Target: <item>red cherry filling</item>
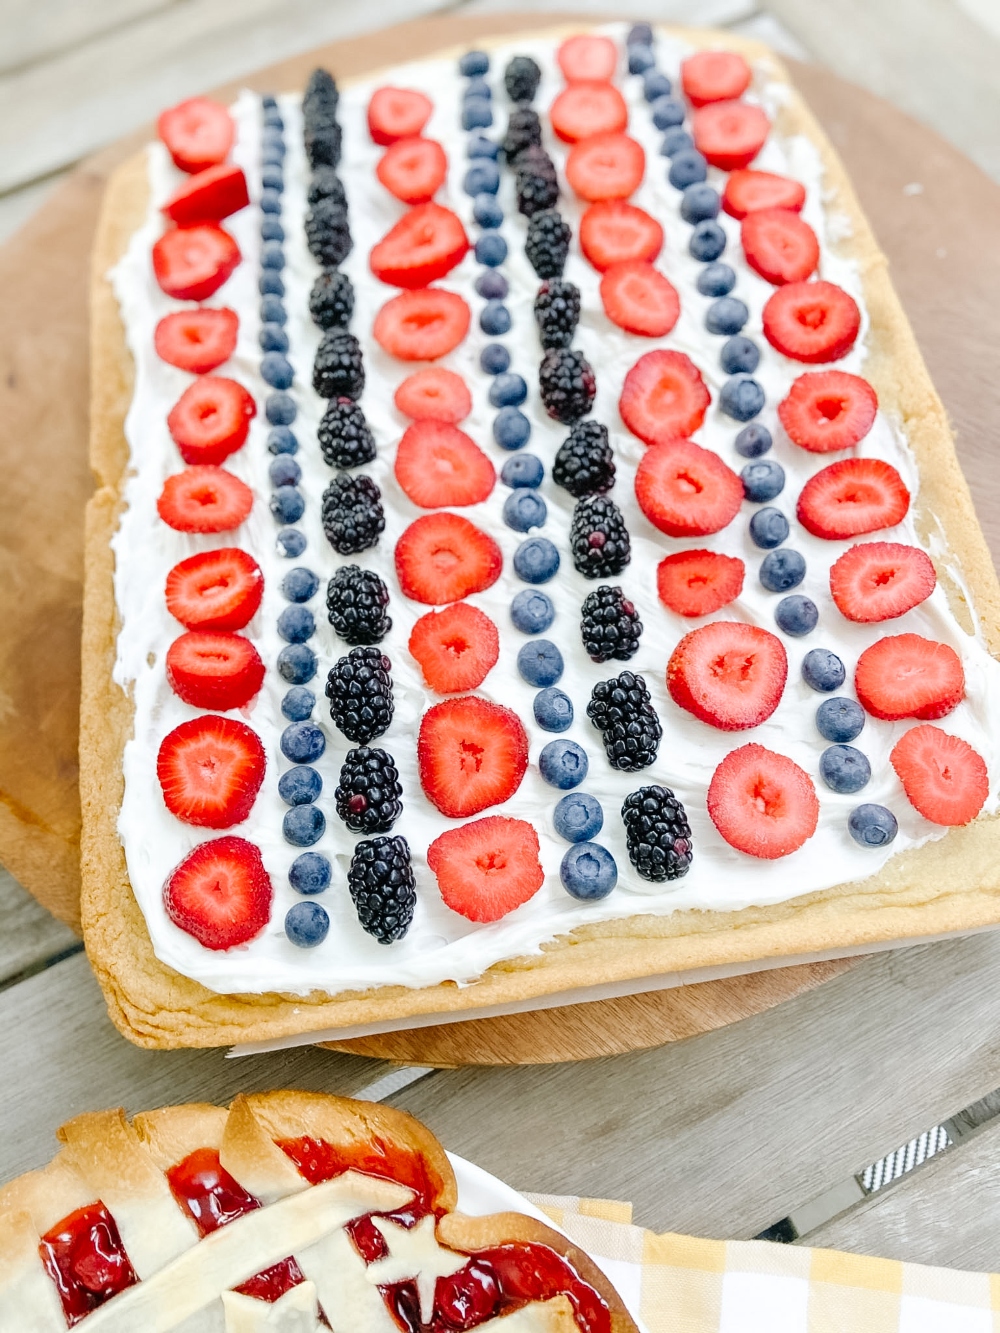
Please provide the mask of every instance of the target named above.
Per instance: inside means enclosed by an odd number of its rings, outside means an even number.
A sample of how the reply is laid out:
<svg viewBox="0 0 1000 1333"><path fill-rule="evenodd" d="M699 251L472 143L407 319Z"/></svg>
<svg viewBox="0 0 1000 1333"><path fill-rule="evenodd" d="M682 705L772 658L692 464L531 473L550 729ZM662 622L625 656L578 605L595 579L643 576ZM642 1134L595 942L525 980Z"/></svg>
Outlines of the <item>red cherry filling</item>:
<svg viewBox="0 0 1000 1333"><path fill-rule="evenodd" d="M42 1261L58 1291L68 1326L73 1326L118 1293L139 1281L127 1256L114 1219L102 1203L98 1202L75 1211L59 1222L40 1239L39 1252Z"/></svg>

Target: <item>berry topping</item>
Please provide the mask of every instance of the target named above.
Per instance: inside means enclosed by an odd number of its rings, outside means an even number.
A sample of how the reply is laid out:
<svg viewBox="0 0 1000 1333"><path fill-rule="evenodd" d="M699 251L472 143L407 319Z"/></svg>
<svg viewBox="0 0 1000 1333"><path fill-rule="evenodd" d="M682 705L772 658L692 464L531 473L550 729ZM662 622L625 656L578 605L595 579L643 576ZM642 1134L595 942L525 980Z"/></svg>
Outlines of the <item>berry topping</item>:
<svg viewBox="0 0 1000 1333"><path fill-rule="evenodd" d="M871 766L866 756L860 751L850 745L836 744L825 749L820 757L819 766L820 775L827 787L839 794L853 794L860 790L871 780Z"/></svg>
<svg viewBox="0 0 1000 1333"><path fill-rule="evenodd" d="M314 902L302 901L294 904L287 912L284 921L285 934L290 943L301 948L312 948L322 943L329 931L330 920L327 911L320 905Z"/></svg>
<svg viewBox="0 0 1000 1333"><path fill-rule="evenodd" d="M631 659L637 651L643 627L635 606L623 593L621 587L602 585L587 595L582 606L581 632L584 649L593 661L600 663L613 659L624 661Z"/></svg>
<svg viewBox="0 0 1000 1333"><path fill-rule="evenodd" d="M855 842L864 847L881 847L889 844L896 838L898 826L895 816L886 808L878 804L865 803L853 809L848 820L848 830Z"/></svg>
<svg viewBox="0 0 1000 1333"><path fill-rule="evenodd" d="M162 741L157 755L157 775L167 808L179 819L188 824L217 829L229 828L244 821L249 815L263 780L265 769L265 751L257 734L240 721L224 717L203 715L177 725Z"/></svg>
<svg viewBox="0 0 1000 1333"><path fill-rule="evenodd" d="M530 218L539 212L552 210L559 196L559 188L555 165L540 146L532 145L518 153L513 163L515 170L515 186L518 209L522 215ZM487 237L481 237L477 245L477 259L480 246L486 243Z"/></svg>
<svg viewBox="0 0 1000 1333"><path fill-rule="evenodd" d="M524 633L531 634L542 633L551 626L555 617L555 607L548 595L536 589L524 589L515 596L511 604L511 620L515 628Z"/></svg>
<svg viewBox="0 0 1000 1333"><path fill-rule="evenodd" d="M607 897L616 886L618 877L617 865L611 853L601 846L591 842L580 842L568 849L560 863L560 876L562 884L570 896L580 901L596 901Z"/></svg>
<svg viewBox="0 0 1000 1333"><path fill-rule="evenodd" d="M343 762L334 796L338 816L352 832L369 835L389 832L402 811L402 789L394 760L386 751L378 748L361 747L349 750Z"/></svg>
<svg viewBox="0 0 1000 1333"><path fill-rule="evenodd" d="M510 405L500 410L494 420L492 431L494 439L499 446L508 450L520 449L530 437L531 423L523 413Z"/></svg>
<svg viewBox="0 0 1000 1333"><path fill-rule="evenodd" d="M639 505L647 519L659 530L672 537L688 537L710 534L725 528L738 513L744 494L742 481L717 455L688 440L679 439L672 442L655 445L644 454L636 473L635 492Z"/></svg>
<svg viewBox="0 0 1000 1333"><path fill-rule="evenodd" d="M265 668L256 649L251 642L242 636L226 632L190 631L176 638L166 653L166 678L172 689L185 702L195 707L223 711L244 706L259 692L264 678Z"/></svg>
<svg viewBox="0 0 1000 1333"><path fill-rule="evenodd" d="M316 769L306 765L298 765L282 773L278 783L278 794L285 803L291 806L314 803L322 792L322 778Z"/></svg>
<svg viewBox="0 0 1000 1333"><path fill-rule="evenodd" d="M250 201L243 169L232 164L223 163L205 168L183 182L162 207L162 212L180 227L205 222L216 222L248 205Z"/></svg>
<svg viewBox="0 0 1000 1333"><path fill-rule="evenodd" d="M310 180L307 193L307 198L310 205L317 203L321 199L328 198L342 206L346 206L347 202L346 192L342 181L333 166L322 164L315 168Z"/></svg>
<svg viewBox="0 0 1000 1333"><path fill-rule="evenodd" d="M813 476L802 489L797 505L797 517L806 529L815 536L831 540L846 539L894 526L902 521L909 507L910 495L898 471L890 463L874 458L850 458L829 465Z"/></svg>
<svg viewBox="0 0 1000 1333"><path fill-rule="evenodd" d="M168 611L187 628L211 631L233 631L243 628L259 608L263 591L263 578L259 565L249 554L238 548L224 548L194 554L175 565L167 576L165 590L166 603Z"/></svg>
<svg viewBox="0 0 1000 1333"><path fill-rule="evenodd" d="M235 127L228 110L218 103L203 97L195 97L184 101L160 114L157 124L158 135L166 146L175 164L180 170L191 173L223 162L230 150L234 139Z"/></svg>
<svg viewBox="0 0 1000 1333"><path fill-rule="evenodd" d="M404 379L395 392L393 401L400 412L416 421L431 420L457 425L467 417L472 409L472 397L463 379L456 372L437 367L430 367L416 372Z"/></svg>
<svg viewBox="0 0 1000 1333"><path fill-rule="evenodd" d="M609 763L613 768L624 771L637 771L654 763L662 733L662 727L652 703L644 677L624 670L617 677L595 684L587 709L587 714L595 728L600 731Z"/></svg>
<svg viewBox="0 0 1000 1333"><path fill-rule="evenodd" d="M240 525L250 512L253 502L253 492L240 480L223 468L208 465L188 467L180 473L167 478L157 502L159 517L173 529L185 532L212 533L234 529Z"/></svg>
<svg viewBox="0 0 1000 1333"><path fill-rule="evenodd" d="M815 270L819 261L819 244L813 229L795 211L779 208L755 210L744 218L741 225L741 239L745 256L750 267L767 281L777 285L805 281Z"/></svg>
<svg viewBox="0 0 1000 1333"><path fill-rule="evenodd" d="M785 473L780 464L773 460L765 459L748 463L741 471L740 476L746 498L755 503L764 503L773 499L783 490L785 483Z"/></svg>
<svg viewBox="0 0 1000 1333"><path fill-rule="evenodd" d="M795 380L787 396L778 406L778 416L791 441L802 448L815 453L825 453L851 448L867 435L875 421L878 403L875 391L866 380L847 372L835 371L805 372Z"/></svg>
<svg viewBox="0 0 1000 1333"><path fill-rule="evenodd" d="M720 262L714 262L706 265L698 275L696 282L697 289L703 295L711 297L722 297L731 292L736 282L736 274L730 265Z"/></svg>
<svg viewBox="0 0 1000 1333"><path fill-rule="evenodd" d="M580 221L579 234L581 248L585 257L596 270L603 272L619 263L638 262L652 262L659 254L663 244L663 230L661 224L646 211L620 199L611 199L592 204L586 209Z"/></svg>
<svg viewBox="0 0 1000 1333"><path fill-rule="evenodd" d="M441 611L428 612L417 620L410 634L408 646L410 652L421 668L425 684L437 693L446 694L474 690L481 684L499 658L499 634L493 621L479 609L465 602L456 602Z"/></svg>
<svg viewBox="0 0 1000 1333"><path fill-rule="evenodd" d="M340 555L354 554L376 545L385 523L379 488L371 478L363 474L357 475L338 473L324 491L322 499L322 525L328 541Z"/></svg>
<svg viewBox="0 0 1000 1333"><path fill-rule="evenodd" d="M556 57L559 67L568 83L611 80L614 75L618 57L616 43L606 36L579 34L566 39L559 46Z"/></svg>
<svg viewBox="0 0 1000 1333"><path fill-rule="evenodd" d="M553 686L539 691L533 701L533 714L536 724L544 730L552 732L563 732L571 726L574 718L573 702L565 692Z"/></svg>
<svg viewBox="0 0 1000 1333"><path fill-rule="evenodd" d="M798 850L814 833L818 822L819 805L811 779L792 759L755 744L747 744L731 752L718 766L709 785L707 800L709 815L722 837L737 850L762 859L776 859Z"/></svg>
<svg viewBox="0 0 1000 1333"><path fill-rule="evenodd" d="M596 381L593 370L581 351L567 348L554 348L546 351L539 368L539 385L543 406L550 417L567 425L572 425L590 412L596 392Z"/></svg>
<svg viewBox="0 0 1000 1333"><path fill-rule="evenodd" d="M741 559L703 549L676 552L662 559L657 568L657 590L659 598L668 609L679 615L692 618L713 614L739 597L743 588L745 568Z"/></svg>
<svg viewBox="0 0 1000 1333"><path fill-rule="evenodd" d="M509 116L502 149L508 163L517 167L517 161L526 150L533 148L540 148L542 136L540 119L537 112L530 106L515 107Z"/></svg>
<svg viewBox="0 0 1000 1333"><path fill-rule="evenodd" d="M912 717L924 720L936 720L950 713L965 696L965 680L961 660L951 646L911 633L883 638L862 652L855 670L855 688L860 702L870 715L890 722Z"/></svg>
<svg viewBox="0 0 1000 1333"><path fill-rule="evenodd" d="M300 893L310 895L321 893L329 886L331 879L331 866L329 860L323 855L313 852L307 852L296 857L289 869L288 876L291 887Z"/></svg>
<svg viewBox="0 0 1000 1333"><path fill-rule="evenodd" d="M517 669L522 678L531 685L542 687L550 687L560 680L564 670L564 663L561 652L555 644L547 640L536 640L522 645L517 656Z"/></svg>
<svg viewBox="0 0 1000 1333"><path fill-rule="evenodd" d="M539 753L538 763L540 775L545 782L560 790L572 789L585 780L589 767L589 761L586 753L580 745L571 740L561 739L548 742Z"/></svg>
<svg viewBox="0 0 1000 1333"><path fill-rule="evenodd" d="M317 200L307 213L304 226L308 247L317 262L325 268L334 268L345 259L353 247L346 205L342 204L332 195Z"/></svg>
<svg viewBox="0 0 1000 1333"><path fill-rule="evenodd" d="M352 398L340 397L330 400L318 427L317 437L324 460L331 467L342 469L357 467L373 460L376 454L375 441L363 411Z"/></svg>
<svg viewBox="0 0 1000 1333"><path fill-rule="evenodd" d="M483 502L493 490L496 479L492 463L470 437L458 427L445 421L419 420L407 427L398 445L394 467L396 480L409 499L421 508L434 509L443 506L465 506Z"/></svg>
<svg viewBox="0 0 1000 1333"><path fill-rule="evenodd" d="M770 129L770 122L764 111L758 106L744 102L728 100L708 104L696 110L692 118L692 131L695 147L710 164L726 171L748 167L763 146Z"/></svg>
<svg viewBox="0 0 1000 1333"><path fill-rule="evenodd" d="M846 618L858 623L874 623L901 616L929 597L937 582L932 562L920 548L897 543L872 542L853 546L835 562L830 571L830 589L835 603Z"/></svg>
<svg viewBox="0 0 1000 1333"><path fill-rule="evenodd" d="M694 107L700 107L709 103L739 99L749 86L751 79L751 70L743 56L735 52L723 50L702 50L684 59L681 64L681 78L684 94Z"/></svg>
<svg viewBox="0 0 1000 1333"><path fill-rule="evenodd" d="M631 550L629 534L618 506L607 496L595 495L581 498L575 505L570 533L570 544L575 568L587 578L602 578L621 573L631 560Z"/></svg>
<svg viewBox="0 0 1000 1333"><path fill-rule="evenodd" d="M741 169L731 172L728 176L722 198L722 206L726 213L739 220L754 212L765 209L781 209L799 212L805 201L805 187L799 182L780 175L762 171Z"/></svg>
<svg viewBox="0 0 1000 1333"><path fill-rule="evenodd" d="M213 370L226 361L235 350L238 330L238 318L235 312L227 308L197 308L172 313L163 317L156 326L154 342L157 355L166 363L196 374L204 374Z"/></svg>
<svg viewBox="0 0 1000 1333"><path fill-rule="evenodd" d="M492 537L460 515L442 512L421 516L405 530L397 543L395 554L396 571L403 593L415 601L432 605L441 605L461 600L473 593L481 592L495 583L502 569L501 550Z"/></svg>
<svg viewBox="0 0 1000 1333"><path fill-rule="evenodd" d="M340 568L329 582L326 597L328 618L338 636L351 645L367 645L379 643L392 626L392 621L385 611L389 601L389 592L383 580L372 570L363 569L356 565L348 565Z"/></svg>
<svg viewBox="0 0 1000 1333"><path fill-rule="evenodd" d="M616 87L608 82L573 82L558 94L552 103L549 112L552 128L559 139L572 144L598 134L616 134L625 130L628 123L628 110L624 99Z"/></svg>
<svg viewBox="0 0 1000 1333"><path fill-rule="evenodd" d="M761 509L752 515L748 527L749 534L754 544L763 549L771 549L781 545L789 536L790 528L787 518L780 510L774 507L767 507Z"/></svg>
<svg viewBox="0 0 1000 1333"><path fill-rule="evenodd" d="M581 299L579 289L572 283L556 278L542 282L534 302L534 315L543 349L569 347L580 318Z"/></svg>
<svg viewBox="0 0 1000 1333"><path fill-rule="evenodd" d="M285 812L282 822L282 832L286 841L293 846L302 847L312 846L322 837L326 830L326 819L320 807L314 804L294 806Z"/></svg>
<svg viewBox="0 0 1000 1333"><path fill-rule="evenodd" d="M190 384L171 410L167 418L168 428L185 462L191 464L220 464L232 453L242 447L248 435L250 421L256 414L256 404L247 390L235 380L203 374Z"/></svg>
<svg viewBox="0 0 1000 1333"><path fill-rule="evenodd" d="M201 301L213 295L227 280L242 259L236 242L228 232L215 224L197 224L192 226L174 228L164 233L153 245L152 258L154 273L159 286L169 296L175 299Z"/></svg>
<svg viewBox="0 0 1000 1333"><path fill-rule="evenodd" d="M472 921L489 922L499 920L534 896L545 880L539 857L539 842L535 829L526 821L498 816L488 816L442 833L428 846L427 863L437 879L442 899L449 908Z"/></svg>
<svg viewBox="0 0 1000 1333"><path fill-rule="evenodd" d="M762 313L764 335L776 350L794 360L812 364L834 361L845 355L855 343L860 327L860 311L854 299L840 287L825 281L796 282L781 286L767 301Z"/></svg>
<svg viewBox="0 0 1000 1333"><path fill-rule="evenodd" d="M642 355L626 374L619 402L619 412L626 427L645 443L653 445L690 436L701 426L710 402L710 395L699 370L685 353L659 349Z"/></svg>
<svg viewBox="0 0 1000 1333"><path fill-rule="evenodd" d="M688 244L689 253L700 262L708 263L717 260L726 248L727 238L724 230L715 220L702 220L693 227Z"/></svg>
<svg viewBox="0 0 1000 1333"><path fill-rule="evenodd" d="M354 289L350 279L346 274L333 270L325 270L315 279L309 298L309 308L312 319L319 327L325 329L347 327L354 311Z"/></svg>
<svg viewBox="0 0 1000 1333"><path fill-rule="evenodd" d="M979 814L989 794L989 779L986 764L978 753L964 740L929 724L910 729L895 745L890 755L890 761L910 802L923 817L939 825L956 826L967 824Z"/></svg>
<svg viewBox="0 0 1000 1333"><path fill-rule="evenodd" d="M816 648L807 652L802 662L802 677L806 684L818 692L830 692L841 687L846 679L846 671L842 660L830 650L822 648Z"/></svg>
<svg viewBox="0 0 1000 1333"><path fill-rule="evenodd" d="M509 799L521 784L528 762L528 741L521 721L512 710L473 696L468 696L436 704L425 713L420 725L417 752L420 781L425 794L441 813L451 818L467 817Z"/></svg>
<svg viewBox="0 0 1000 1333"><path fill-rule="evenodd" d="M556 210L551 208L535 212L529 220L525 245L525 253L537 276L542 279L557 278L562 275L572 233L570 227Z"/></svg>
<svg viewBox="0 0 1000 1333"><path fill-rule="evenodd" d="M358 646L337 661L328 674L325 691L330 704L331 717L341 733L356 744L365 745L385 732L391 722L394 710L390 660L375 646Z"/></svg>
<svg viewBox="0 0 1000 1333"><path fill-rule="evenodd" d="M361 347L356 337L348 331L338 328L333 328L325 332L315 355L312 380L314 390L323 398L330 399L345 397L355 400L360 397L365 385L365 374Z"/></svg>
<svg viewBox="0 0 1000 1333"><path fill-rule="evenodd" d="M680 304L678 294L670 282L648 262L631 261L613 265L604 272L600 284L600 295L605 313L610 321L627 332L649 337L663 337L672 330L680 315Z"/></svg>
<svg viewBox="0 0 1000 1333"><path fill-rule="evenodd" d="M865 723L865 712L857 702L847 697L836 697L825 700L818 708L816 714L816 726L821 736L834 743L846 743L855 739L863 730ZM830 688L839 688L834 685Z"/></svg>
<svg viewBox="0 0 1000 1333"><path fill-rule="evenodd" d="M429 202L445 180L447 170L447 155L438 141L419 137L398 140L389 146L376 166L376 177L389 192L406 204L414 205Z"/></svg>
<svg viewBox="0 0 1000 1333"><path fill-rule="evenodd" d="M593 494L602 494L614 487L615 467L607 427L594 421L581 421L572 427L569 435L557 451L552 470L553 481L577 498Z"/></svg>
<svg viewBox="0 0 1000 1333"><path fill-rule="evenodd" d="M553 823L556 833L567 841L574 843L588 841L600 833L604 821L603 810L598 799L585 793L575 792L560 799L553 812Z"/></svg>
<svg viewBox="0 0 1000 1333"><path fill-rule="evenodd" d="M454 292L429 288L424 290L407 291L385 303L375 317L373 332L375 339L388 354L404 361L436 360L454 349L467 335L471 318L469 307L463 298Z"/></svg>
<svg viewBox="0 0 1000 1333"><path fill-rule="evenodd" d="M682 638L672 653L667 666L667 688L674 702L704 722L726 731L744 730L759 725L772 715L781 699L787 676L787 657L781 641L766 629L740 622L719 621L697 628Z"/></svg>
<svg viewBox="0 0 1000 1333"><path fill-rule="evenodd" d="M565 167L566 180L580 198L590 202L627 198L637 189L643 178L645 167L645 154L641 145L627 135L619 133L597 135L574 145L568 155Z"/></svg>
<svg viewBox="0 0 1000 1333"><path fill-rule="evenodd" d="M504 83L509 99L515 103L532 101L537 91L541 76L541 71L535 60L527 56L514 56L508 63L504 72Z"/></svg>
<svg viewBox="0 0 1000 1333"><path fill-rule="evenodd" d="M623 804L621 814L625 828L630 861L642 878L652 882L672 881L687 875L692 859L692 835L684 807L669 788L658 785L649 785L630 793Z"/></svg>
<svg viewBox="0 0 1000 1333"><path fill-rule="evenodd" d="M449 273L462 259L470 245L461 221L452 210L429 201L409 209L380 241L370 251L370 269L384 283L409 289L420 289Z"/></svg>
<svg viewBox="0 0 1000 1333"><path fill-rule="evenodd" d="M232 836L225 836L196 846L170 875L163 888L164 907L172 922L207 948L221 951L246 943L260 933L270 918L273 890L258 848L244 839Z"/></svg>
<svg viewBox="0 0 1000 1333"><path fill-rule="evenodd" d="M547 515L547 507L545 502L536 491L524 488L514 490L506 499L503 508L503 519L506 525L519 532L529 532L532 528L544 526Z"/></svg>
<svg viewBox="0 0 1000 1333"><path fill-rule="evenodd" d="M433 103L422 93L415 90L390 87L381 87L374 92L369 102L367 114L369 132L373 141L383 147L392 144L399 140L420 135L433 110Z"/></svg>
<svg viewBox="0 0 1000 1333"><path fill-rule="evenodd" d="M772 592L786 592L800 584L805 577L806 563L800 552L789 548L771 550L762 561L759 570L759 581L764 588Z"/></svg>
<svg viewBox="0 0 1000 1333"><path fill-rule="evenodd" d="M397 835L364 840L356 844L348 875L348 887L362 928L381 943L388 945L402 938L410 926L416 904L415 880L411 864L409 846L405 838Z"/></svg>

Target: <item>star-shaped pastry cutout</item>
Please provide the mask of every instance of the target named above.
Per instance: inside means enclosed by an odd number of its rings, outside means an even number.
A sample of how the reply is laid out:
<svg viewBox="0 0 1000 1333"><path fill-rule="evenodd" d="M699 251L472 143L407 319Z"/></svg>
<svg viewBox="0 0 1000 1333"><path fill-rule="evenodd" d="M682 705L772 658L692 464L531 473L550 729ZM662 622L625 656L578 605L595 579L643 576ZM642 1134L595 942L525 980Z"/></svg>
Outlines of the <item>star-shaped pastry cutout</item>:
<svg viewBox="0 0 1000 1333"><path fill-rule="evenodd" d="M371 1219L389 1247L389 1255L366 1266L366 1276L374 1285L389 1285L413 1280L419 1295L422 1323L429 1324L433 1317L435 1288L438 1277L448 1277L466 1265L469 1258L439 1246L435 1234L435 1218L430 1214L408 1229L390 1219L376 1216Z"/></svg>

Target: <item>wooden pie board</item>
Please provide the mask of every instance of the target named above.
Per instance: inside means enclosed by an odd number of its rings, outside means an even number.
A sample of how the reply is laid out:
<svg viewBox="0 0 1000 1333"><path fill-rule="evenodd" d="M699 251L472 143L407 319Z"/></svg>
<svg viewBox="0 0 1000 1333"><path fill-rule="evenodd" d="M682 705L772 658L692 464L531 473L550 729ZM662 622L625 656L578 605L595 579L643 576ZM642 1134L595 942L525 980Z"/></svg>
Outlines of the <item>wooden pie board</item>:
<svg viewBox="0 0 1000 1333"><path fill-rule="evenodd" d="M92 488L87 459L88 344L88 258L102 191L112 169L152 135L143 129L85 161L0 251L0 288L5 294L6 317L0 325L0 672L0 861L56 916L79 929L77 742L83 508ZM843 158L879 241L931 372L956 428L959 455L995 560L1000 554L1000 471L994 460L1000 425L996 356L1000 336L1000 188L935 134L871 95L814 66L789 62L794 79ZM651 1046L705 1032L767 1009L828 980L857 960L842 960L791 967L615 1000L329 1043L334 1049L428 1065L535 1063L587 1058ZM343 78L499 33L573 22L573 17L514 13L473 17L431 17L318 49L215 90L224 99L246 86L266 90L301 87L315 64L326 65Z"/></svg>

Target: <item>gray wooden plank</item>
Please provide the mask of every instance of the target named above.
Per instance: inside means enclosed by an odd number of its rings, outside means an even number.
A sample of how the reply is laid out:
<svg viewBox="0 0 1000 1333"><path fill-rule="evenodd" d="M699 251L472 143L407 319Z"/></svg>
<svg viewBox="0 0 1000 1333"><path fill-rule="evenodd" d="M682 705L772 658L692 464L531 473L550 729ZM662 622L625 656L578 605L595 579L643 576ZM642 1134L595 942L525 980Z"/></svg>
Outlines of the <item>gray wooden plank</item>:
<svg viewBox="0 0 1000 1333"><path fill-rule="evenodd" d="M4 39L0 52L0 72L6 72L46 58L107 32L154 10L176 4L178 0L86 0L46 0L43 5L34 0L4 0L0 8Z"/></svg>
<svg viewBox="0 0 1000 1333"><path fill-rule="evenodd" d="M462 13L471 15L506 12L515 9L557 13L561 11L578 15L592 14L600 20L612 15L625 19L631 17L653 22L716 26L728 24L747 17L756 10L756 0L645 0L623 7L610 0L532 0L531 4L515 4L510 0L468 0L462 7Z"/></svg>
<svg viewBox="0 0 1000 1333"><path fill-rule="evenodd" d="M25 891L7 871L0 867L0 985L74 946L78 941L72 931L53 917Z"/></svg>

